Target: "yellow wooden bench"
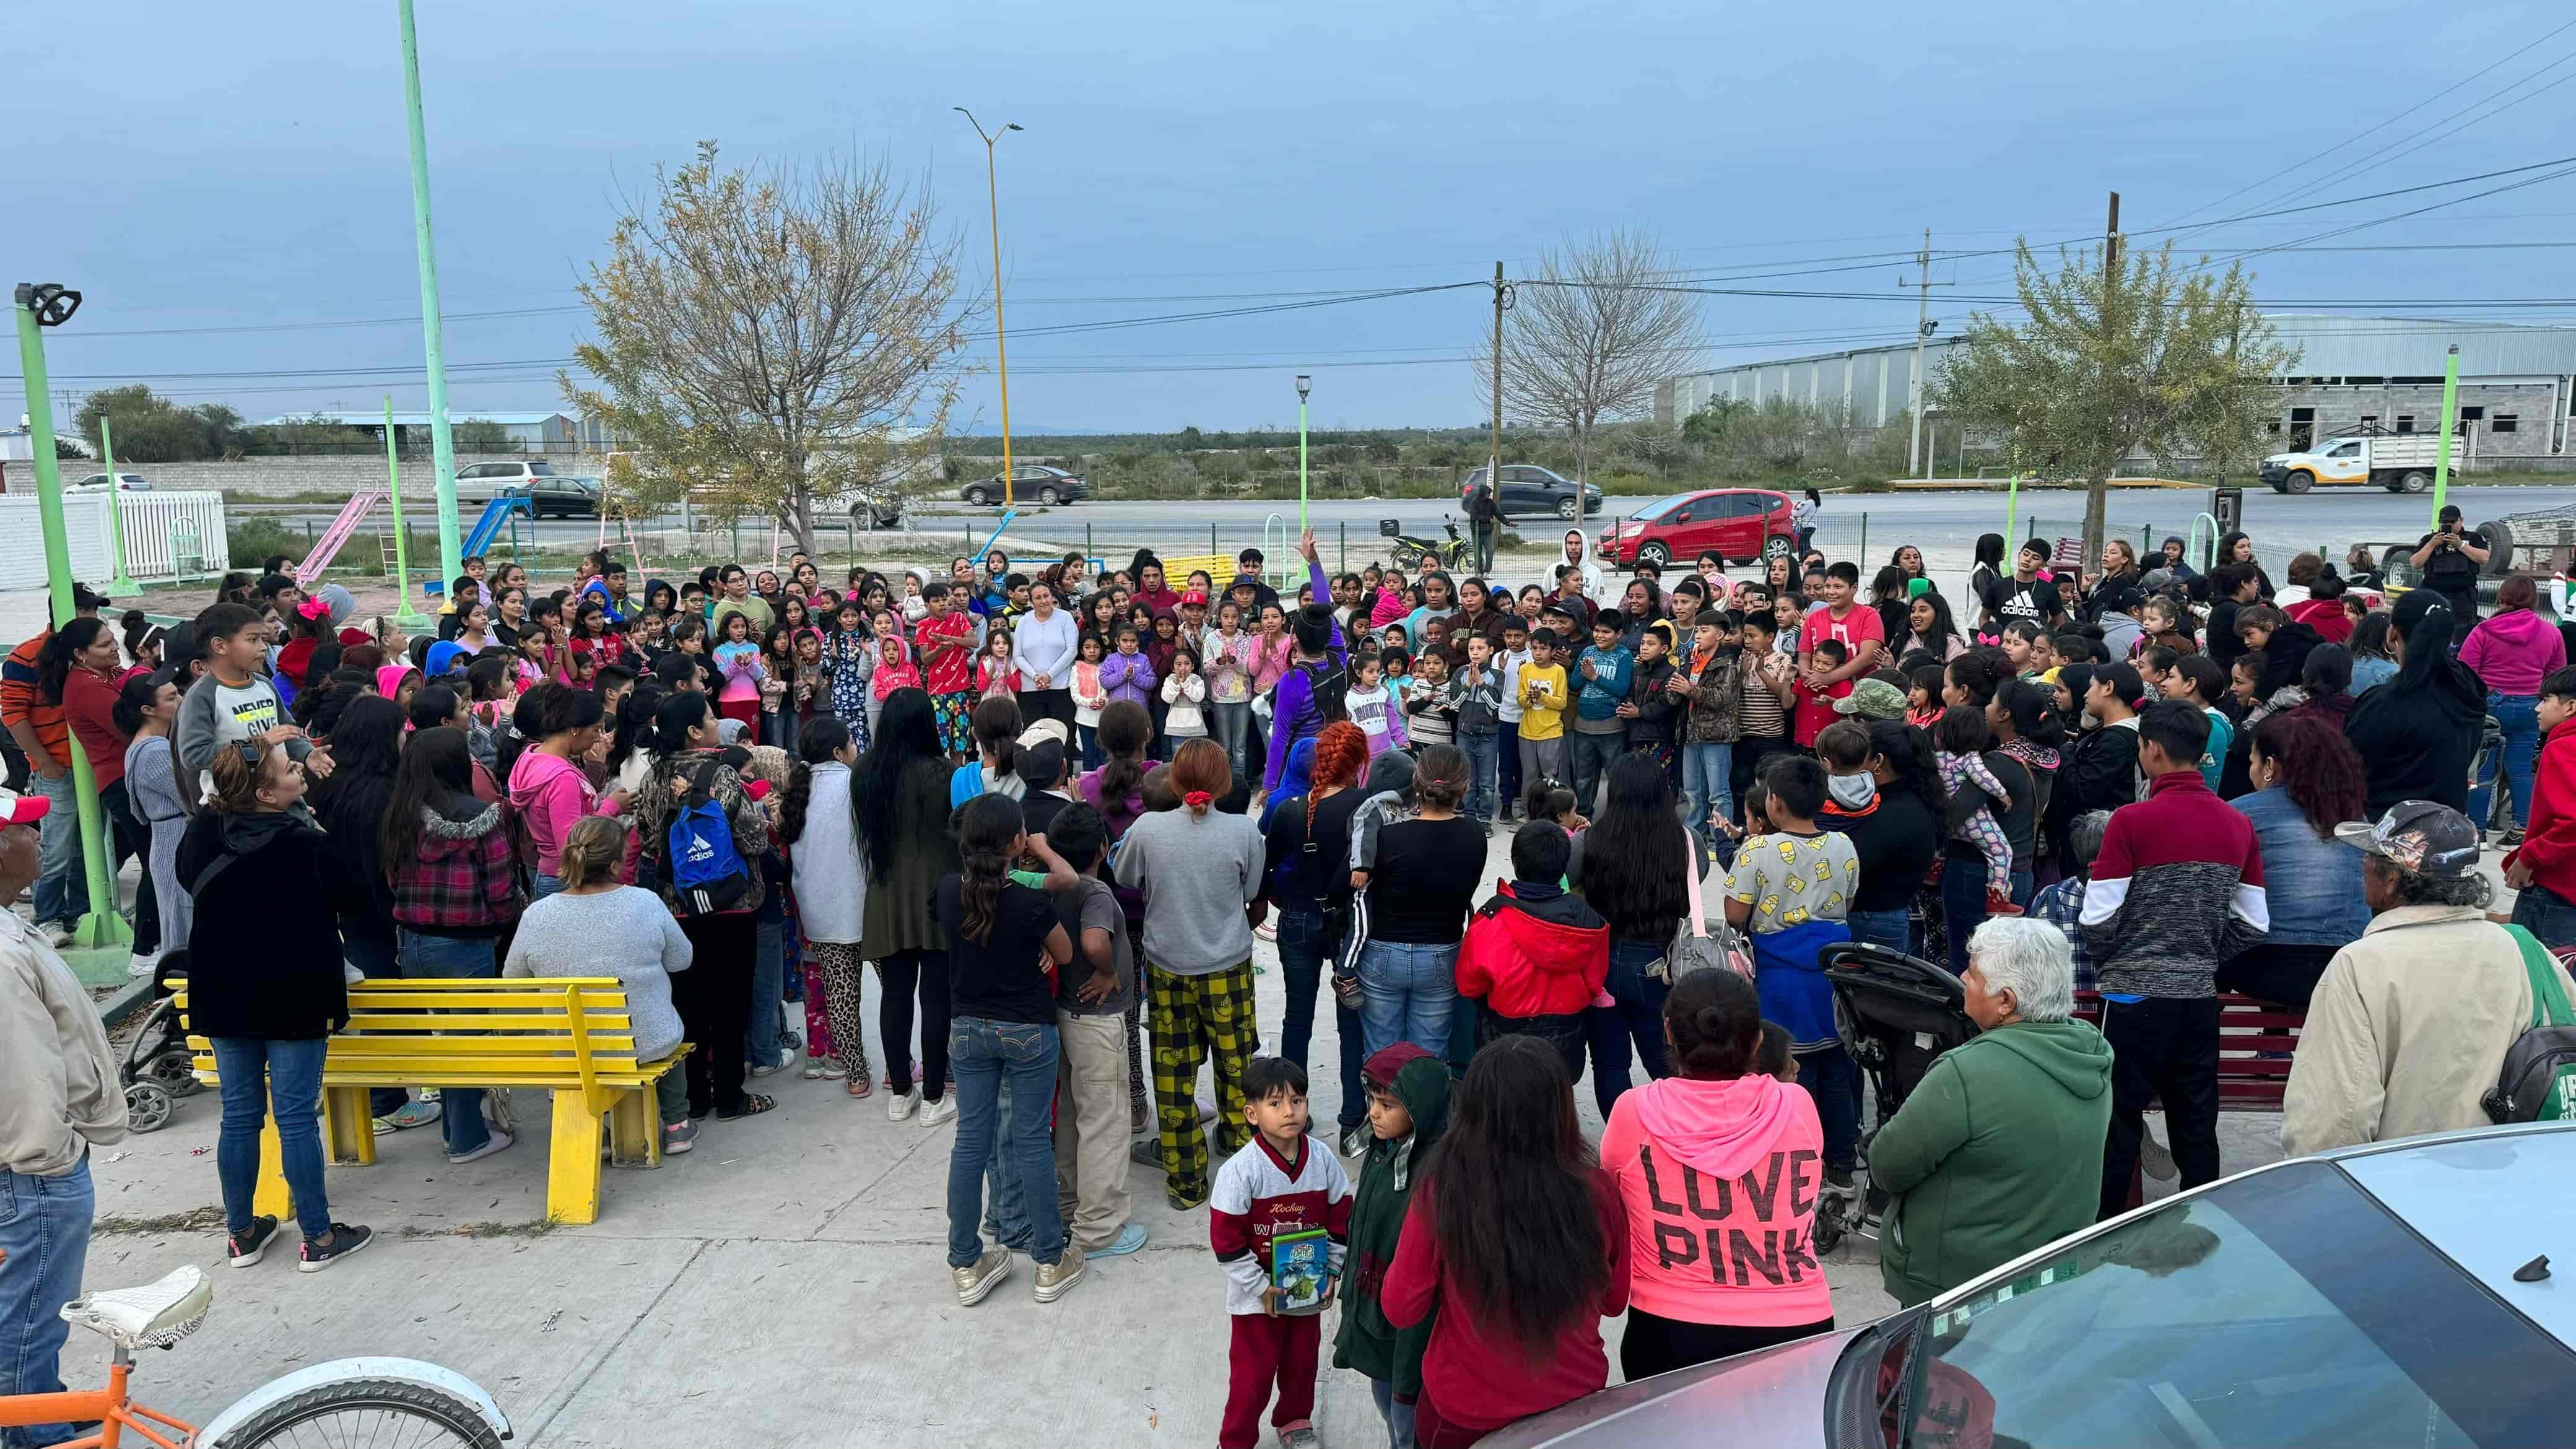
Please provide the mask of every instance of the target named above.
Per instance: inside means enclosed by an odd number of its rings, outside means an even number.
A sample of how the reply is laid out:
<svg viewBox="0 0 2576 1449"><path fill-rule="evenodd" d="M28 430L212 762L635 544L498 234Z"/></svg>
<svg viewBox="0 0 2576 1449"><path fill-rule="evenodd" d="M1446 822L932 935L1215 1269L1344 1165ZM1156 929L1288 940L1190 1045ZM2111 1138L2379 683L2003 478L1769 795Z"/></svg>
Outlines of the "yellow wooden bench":
<svg viewBox="0 0 2576 1449"><path fill-rule="evenodd" d="M1236 556L1212 554L1161 558L1165 574L1165 586L1175 592L1186 592L1188 574L1194 570L1204 570L1210 574L1212 581L1211 605L1228 587L1239 571Z"/></svg>
<svg viewBox="0 0 2576 1449"><path fill-rule="evenodd" d="M541 1088L554 1094L547 1216L566 1223L591 1223L598 1217L601 1183L600 1122L607 1119L613 1162L624 1167L658 1167L662 1141L652 1086L663 1073L681 1068L688 1044L652 1061L637 1061L623 982L605 977L538 979L371 979L348 989L351 1019L346 1030L330 1039L323 1073L322 1131L332 1161L361 1166L376 1161L369 1089L380 1087ZM289 1201L272 1117L264 1130L258 1211L284 1217ZM187 1038L200 1080L218 1081L211 1043L194 1033ZM184 988L176 997L184 1016L188 998Z"/></svg>

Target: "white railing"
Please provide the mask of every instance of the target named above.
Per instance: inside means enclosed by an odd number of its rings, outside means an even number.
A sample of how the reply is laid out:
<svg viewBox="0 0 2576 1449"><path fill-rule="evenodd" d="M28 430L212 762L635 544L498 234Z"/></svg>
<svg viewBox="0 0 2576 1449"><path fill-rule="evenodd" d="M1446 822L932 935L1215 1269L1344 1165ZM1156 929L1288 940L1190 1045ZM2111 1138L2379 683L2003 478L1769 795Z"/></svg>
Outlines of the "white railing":
<svg viewBox="0 0 2576 1449"><path fill-rule="evenodd" d="M138 582L182 578L179 556L193 528L197 557L188 561L187 577L210 576L229 566L223 495L212 491L120 492L127 570ZM40 589L46 586L46 572L38 499L33 491L0 494L0 589ZM63 507L68 557L75 579L103 589L115 574L107 513L111 495L104 491L65 493Z"/></svg>
<svg viewBox="0 0 2576 1449"><path fill-rule="evenodd" d="M188 533L193 530L195 557L185 560L188 577L220 575L229 565L223 494L212 491L170 491L119 494L127 570L138 580L182 578L176 543L184 544ZM103 510L97 527L105 529Z"/></svg>

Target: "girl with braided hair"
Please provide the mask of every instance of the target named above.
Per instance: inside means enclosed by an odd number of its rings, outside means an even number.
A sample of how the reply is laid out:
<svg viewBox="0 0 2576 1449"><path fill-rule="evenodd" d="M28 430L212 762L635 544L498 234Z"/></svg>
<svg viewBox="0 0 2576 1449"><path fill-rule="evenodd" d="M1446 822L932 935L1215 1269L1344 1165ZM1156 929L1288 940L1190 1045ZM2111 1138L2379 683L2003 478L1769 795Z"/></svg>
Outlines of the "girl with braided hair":
<svg viewBox="0 0 2576 1449"><path fill-rule="evenodd" d="M1311 744L1312 760L1310 788L1275 807L1264 842L1263 897L1274 908L1286 999L1279 1055L1307 1067L1315 1001L1327 965L1338 953L1351 895L1347 863L1350 822L1366 794L1356 788L1367 757L1366 738L1358 726L1346 720L1328 723ZM1366 1094L1361 1088L1362 1026L1356 1003L1345 1003L1337 993L1334 1000L1341 1045L1343 1091L1339 1133L1366 1146Z"/></svg>

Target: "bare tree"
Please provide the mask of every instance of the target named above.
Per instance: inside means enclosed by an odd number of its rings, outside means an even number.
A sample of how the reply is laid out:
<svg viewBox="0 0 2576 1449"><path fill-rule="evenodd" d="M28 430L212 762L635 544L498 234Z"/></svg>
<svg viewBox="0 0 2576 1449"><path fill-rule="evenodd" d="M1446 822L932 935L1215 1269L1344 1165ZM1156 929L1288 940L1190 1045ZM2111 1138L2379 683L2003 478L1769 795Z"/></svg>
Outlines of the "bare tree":
<svg viewBox="0 0 2576 1449"><path fill-rule="evenodd" d="M617 221L610 257L580 287L599 339L574 353L595 388L558 377L567 401L635 448L611 459L608 484L628 509L688 500L721 516L772 516L811 552L818 503L837 508L903 491L924 475L958 391L960 351L975 303L959 297L958 238L941 230L929 188L898 183L884 162L830 159L805 168L719 169L714 141L676 172L658 172L653 196Z"/></svg>
<svg viewBox="0 0 2576 1449"><path fill-rule="evenodd" d="M1649 410L1657 383L1670 376L1702 340L1696 297L1669 284L1678 267L1641 231L1620 229L1543 248L1534 274L1515 285L1502 341L1502 377L1505 412L1512 421L1565 429L1575 444L1578 477L1587 477L1599 423ZM1489 342L1475 362L1479 388L1491 389L1493 357Z"/></svg>

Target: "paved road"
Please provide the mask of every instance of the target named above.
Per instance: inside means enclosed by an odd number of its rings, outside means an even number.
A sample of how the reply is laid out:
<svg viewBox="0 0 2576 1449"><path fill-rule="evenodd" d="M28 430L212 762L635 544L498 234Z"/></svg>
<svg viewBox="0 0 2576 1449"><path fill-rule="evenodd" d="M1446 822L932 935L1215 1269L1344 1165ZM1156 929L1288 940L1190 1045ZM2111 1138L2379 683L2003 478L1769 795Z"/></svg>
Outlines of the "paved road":
<svg viewBox="0 0 2576 1449"><path fill-rule="evenodd" d="M1114 552L1149 542L1166 552L1204 552L1213 526L1216 549L1227 552L1262 541L1266 521L1275 514L1294 524L1293 500L1089 502L1020 512L1010 530L1015 537ZM1978 533L2002 530L2006 499L1998 493L1963 492L1832 496L1826 500L1822 544L1877 559L1901 541L1963 554ZM2284 553L2301 548L2412 537L2428 527L2430 499L2346 489L2291 498L2256 488L2244 498L2249 532ZM1408 532L1436 534L1443 519L1458 514L1441 499L1317 500L1308 510L1330 559L1346 534L1352 557L1376 553L1379 519L1398 518ZM2206 490L2131 490L2112 492L2109 512L2114 525L2181 533L2208 503ZM2512 513L2576 506L2576 481L2567 486L2460 487L2449 494L2474 523ZM2075 532L2083 515L2081 494L2054 490L2026 493L2020 504L2021 533L2036 518L2055 532ZM932 537L984 537L999 513L951 503L929 507L920 523ZM533 525L540 546L569 549L598 538L597 524L589 520L549 520ZM311 505L250 506L249 510L318 535L336 511ZM1645 504L1644 498L1615 497L1584 525L1589 533ZM1559 531L1555 519L1516 520L1523 537L1537 539ZM756 533L766 546L766 530L744 524L746 549Z"/></svg>

